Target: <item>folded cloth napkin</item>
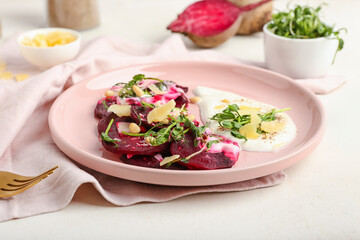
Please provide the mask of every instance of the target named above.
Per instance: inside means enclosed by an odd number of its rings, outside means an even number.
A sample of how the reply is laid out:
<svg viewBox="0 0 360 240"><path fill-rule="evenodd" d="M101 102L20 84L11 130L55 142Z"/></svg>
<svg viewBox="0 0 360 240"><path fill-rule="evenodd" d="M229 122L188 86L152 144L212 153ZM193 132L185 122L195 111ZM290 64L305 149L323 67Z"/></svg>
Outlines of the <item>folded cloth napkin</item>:
<svg viewBox="0 0 360 240"><path fill-rule="evenodd" d="M8 40L0 49L0 56L7 64L7 69L14 73L30 73L30 78L22 82L16 82L12 80L0 80L0 169L30 176L35 175L56 165L60 166L50 177L21 194L5 199L0 199L0 222L15 218L20 218L62 209L69 203L79 186L85 183L92 183L105 199L118 206L126 206L141 202L162 202L192 194L206 192L219 192L240 191L277 185L284 181L285 175L279 172L253 180L215 186L193 187L178 187L160 186L130 181L109 176L78 165L59 150L52 140L47 122L49 110L54 100L68 87L86 78L105 71L134 64L173 60L180 61L184 60L201 61L240 62L239 60L208 50L189 52L178 35L174 35L158 45L143 45L135 44L118 37L112 36L101 37L84 45L80 54L74 61L59 65L42 72L29 64L22 57L17 48L15 38Z"/></svg>

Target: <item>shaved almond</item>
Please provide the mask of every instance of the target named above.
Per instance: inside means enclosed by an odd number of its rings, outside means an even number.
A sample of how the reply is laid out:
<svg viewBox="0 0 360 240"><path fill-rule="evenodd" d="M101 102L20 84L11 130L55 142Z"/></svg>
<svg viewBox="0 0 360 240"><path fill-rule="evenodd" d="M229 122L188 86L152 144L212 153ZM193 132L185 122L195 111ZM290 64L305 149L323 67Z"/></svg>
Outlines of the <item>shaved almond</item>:
<svg viewBox="0 0 360 240"><path fill-rule="evenodd" d="M162 166L168 163L170 163L180 158L180 155L171 155L173 156L166 157L160 162L160 166Z"/></svg>
<svg viewBox="0 0 360 240"><path fill-rule="evenodd" d="M169 102L150 111L147 117L147 118L148 123L156 122L160 122L164 120L169 115L171 111L175 106L176 104L174 100L173 99L169 101Z"/></svg>
<svg viewBox="0 0 360 240"><path fill-rule="evenodd" d="M125 116L130 116L130 112L131 106L129 105L120 105L115 104L111 105L108 109L108 112L112 112L116 114L116 115L120 117Z"/></svg>

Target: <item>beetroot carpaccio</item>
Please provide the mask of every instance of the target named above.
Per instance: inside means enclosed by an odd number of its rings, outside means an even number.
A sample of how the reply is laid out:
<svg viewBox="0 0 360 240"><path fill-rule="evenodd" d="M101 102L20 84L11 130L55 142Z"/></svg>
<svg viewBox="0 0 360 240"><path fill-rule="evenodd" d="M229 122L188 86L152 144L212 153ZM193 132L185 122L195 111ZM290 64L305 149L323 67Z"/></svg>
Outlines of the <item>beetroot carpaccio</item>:
<svg viewBox="0 0 360 240"><path fill-rule="evenodd" d="M222 136L212 134L210 129L205 126L199 126L199 122L188 111L189 99L186 94L188 88L177 84L171 81L148 77L142 74L136 74L129 82L116 84L105 92L105 97L97 102L94 112L94 116L99 119L98 126L98 131L102 145L106 150L119 155L119 159L124 163L144 167L177 170L212 170L232 167L236 162L240 153L240 148L237 143Z"/></svg>

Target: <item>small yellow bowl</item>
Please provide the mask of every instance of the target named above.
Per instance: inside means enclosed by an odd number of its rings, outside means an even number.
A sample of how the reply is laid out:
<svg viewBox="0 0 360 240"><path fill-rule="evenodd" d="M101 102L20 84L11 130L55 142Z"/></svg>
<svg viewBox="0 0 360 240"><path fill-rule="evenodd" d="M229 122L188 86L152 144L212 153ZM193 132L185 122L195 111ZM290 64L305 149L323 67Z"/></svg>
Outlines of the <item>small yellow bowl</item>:
<svg viewBox="0 0 360 240"><path fill-rule="evenodd" d="M17 38L17 42L19 46L20 50L23 56L27 61L41 69L46 69L58 64L64 63L73 59L76 57L80 50L81 38L80 34L76 31L68 29L62 28L42 28L33 30L23 33ZM41 47L29 46L23 44L26 39L33 39L36 35L41 34L48 34L52 32L56 32L59 31L70 33L75 36L75 40L69 43L63 45L59 45L47 47Z"/></svg>

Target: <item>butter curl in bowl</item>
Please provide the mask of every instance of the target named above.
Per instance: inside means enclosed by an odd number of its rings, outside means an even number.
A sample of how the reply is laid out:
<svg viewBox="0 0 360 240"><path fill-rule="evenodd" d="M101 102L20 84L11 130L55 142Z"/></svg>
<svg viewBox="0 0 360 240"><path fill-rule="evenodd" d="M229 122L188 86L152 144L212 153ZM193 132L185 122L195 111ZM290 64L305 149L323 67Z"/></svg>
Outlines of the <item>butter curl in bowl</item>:
<svg viewBox="0 0 360 240"><path fill-rule="evenodd" d="M76 57L80 49L81 38L79 33L73 30L62 28L42 28L33 30L23 33L17 38L17 42L19 46L21 52L23 56L27 61L41 69L46 69L58 64L64 63L73 59Z"/></svg>

